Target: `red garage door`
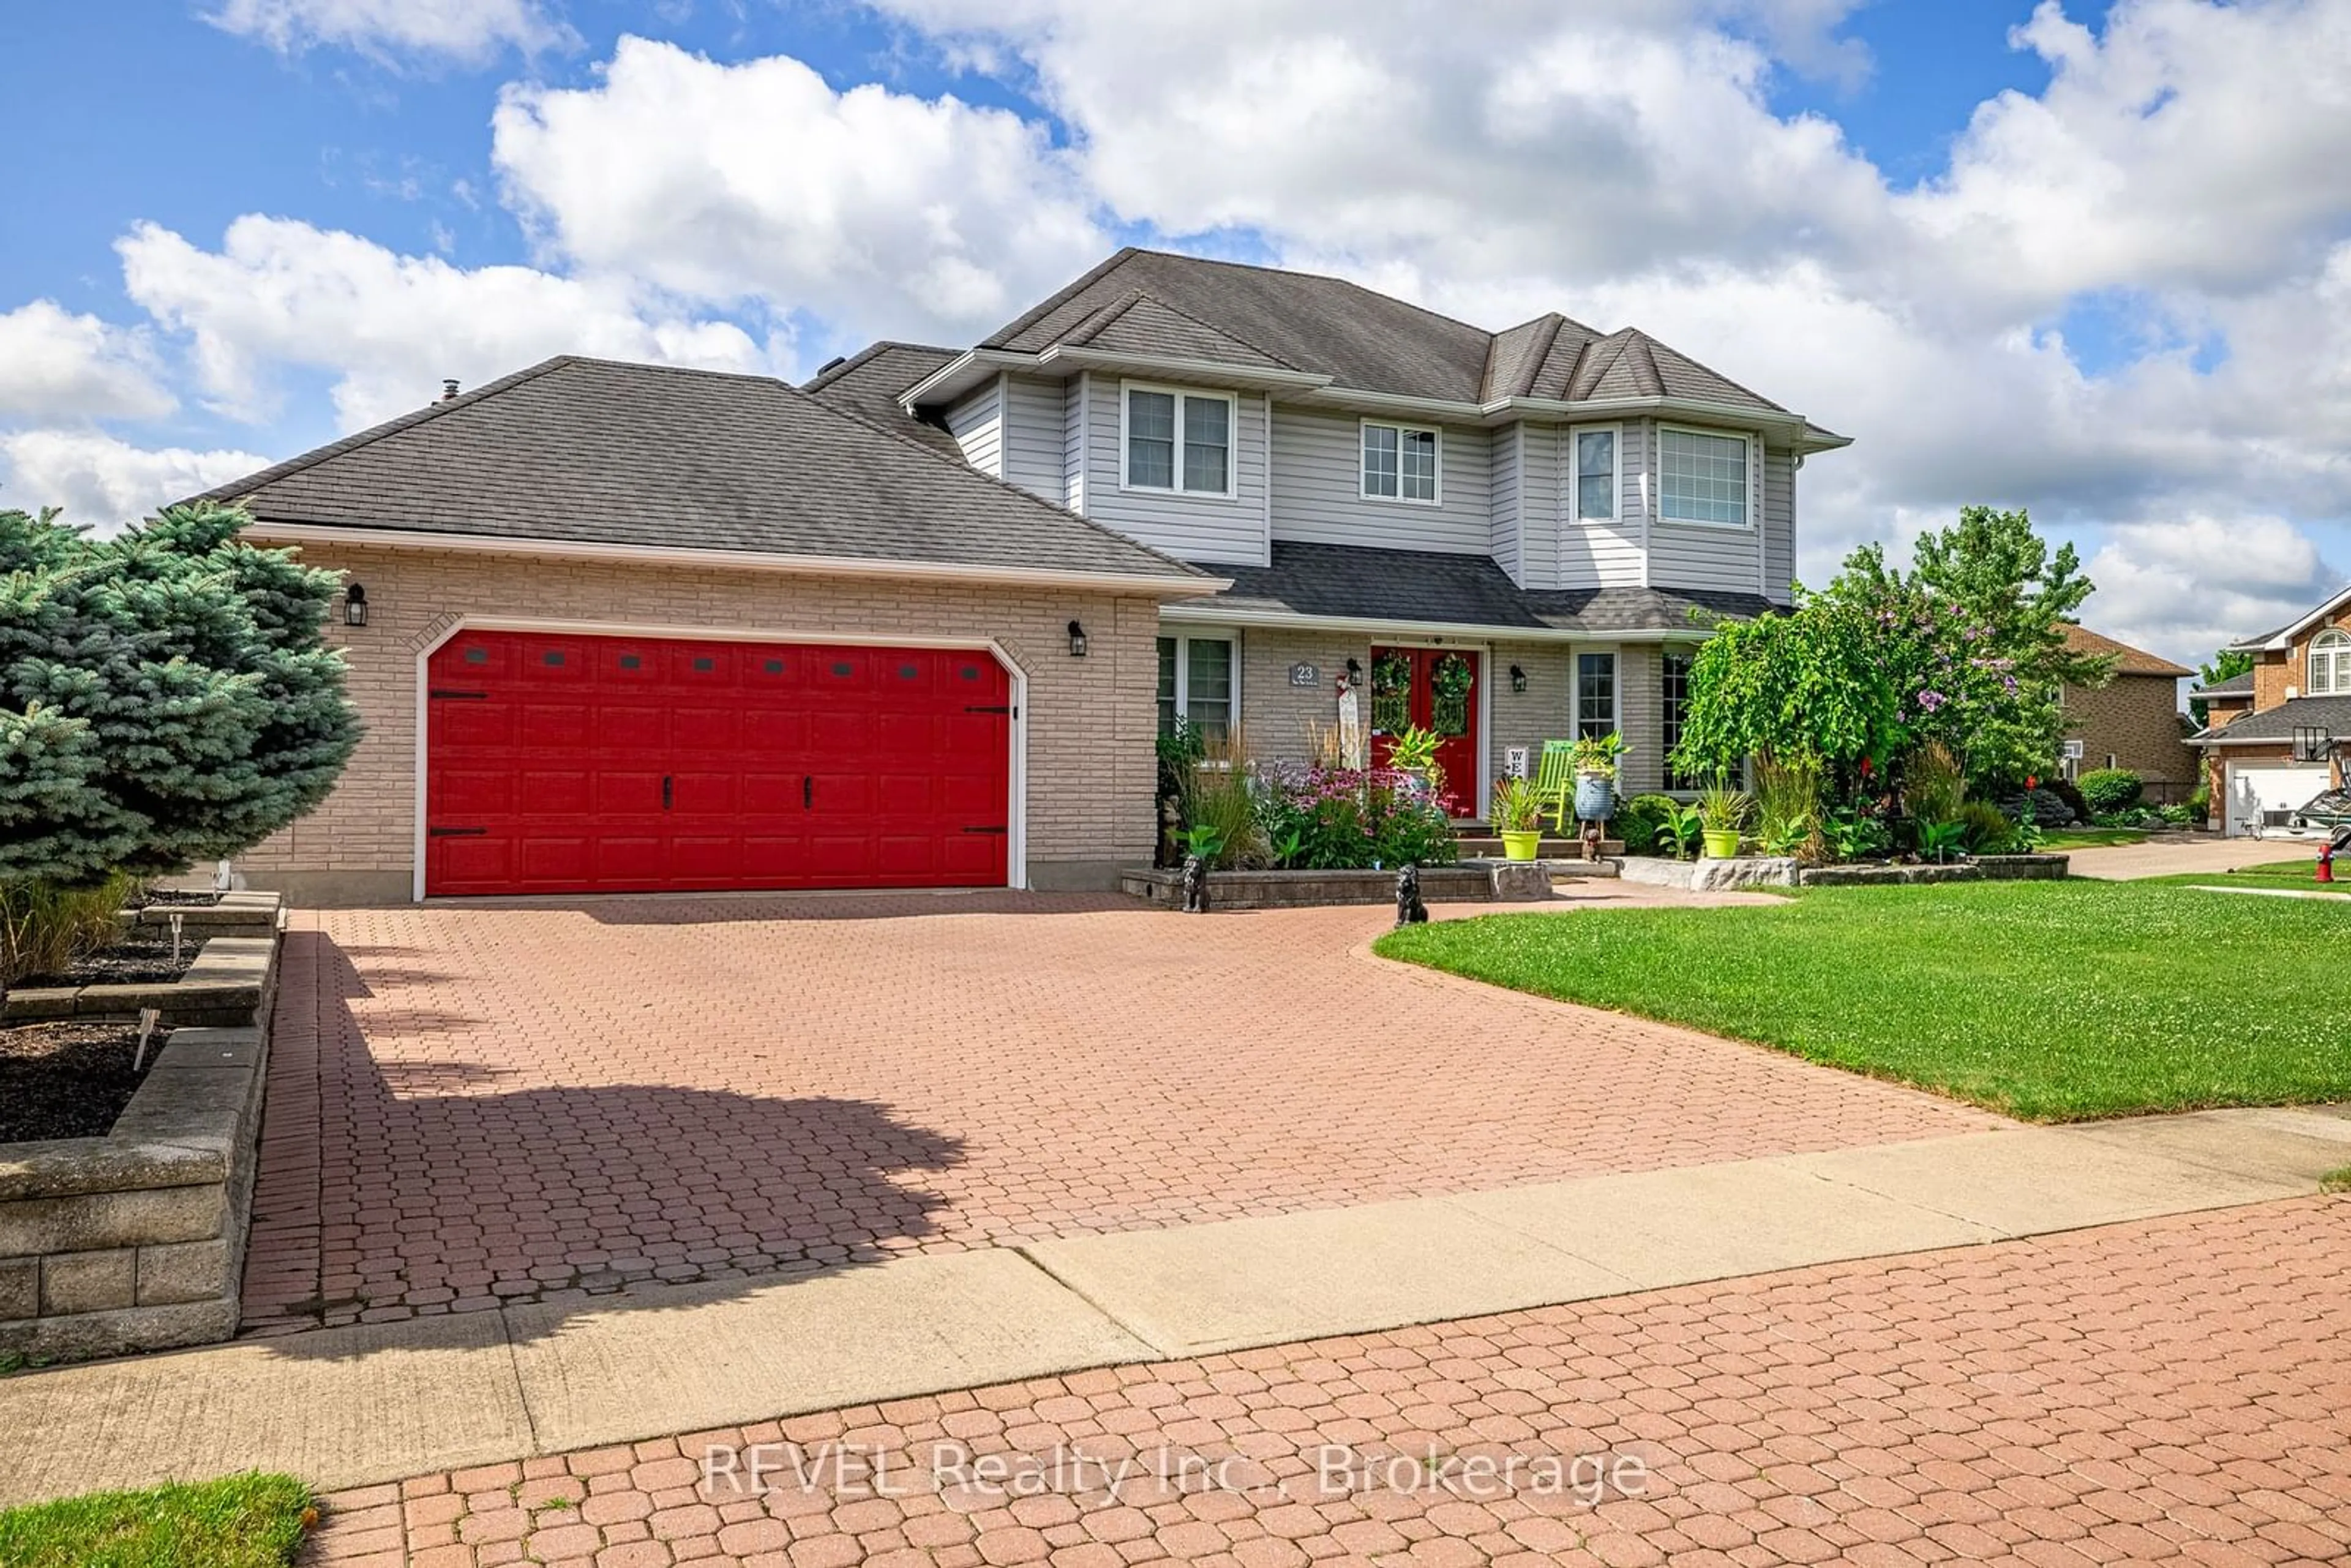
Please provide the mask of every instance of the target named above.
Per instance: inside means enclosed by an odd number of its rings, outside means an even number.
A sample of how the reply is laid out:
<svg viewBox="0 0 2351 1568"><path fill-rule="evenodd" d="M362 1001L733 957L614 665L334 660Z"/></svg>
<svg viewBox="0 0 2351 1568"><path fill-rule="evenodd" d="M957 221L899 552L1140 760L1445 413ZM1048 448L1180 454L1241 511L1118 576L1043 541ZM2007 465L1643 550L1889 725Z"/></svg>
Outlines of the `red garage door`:
<svg viewBox="0 0 2351 1568"><path fill-rule="evenodd" d="M439 894L726 889L1003 885L1008 878L1010 678L985 651L852 647L523 632L461 632L428 659L426 893Z"/></svg>

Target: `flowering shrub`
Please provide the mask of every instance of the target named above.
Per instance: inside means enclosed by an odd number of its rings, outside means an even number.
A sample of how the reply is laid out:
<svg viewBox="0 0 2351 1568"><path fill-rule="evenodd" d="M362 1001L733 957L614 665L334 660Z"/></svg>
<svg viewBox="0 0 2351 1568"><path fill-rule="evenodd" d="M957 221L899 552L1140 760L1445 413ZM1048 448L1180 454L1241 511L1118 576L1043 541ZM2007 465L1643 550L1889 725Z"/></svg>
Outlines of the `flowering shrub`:
<svg viewBox="0 0 2351 1568"><path fill-rule="evenodd" d="M1415 776L1388 768L1350 769L1287 762L1266 762L1258 768L1258 810L1264 838L1284 867L1302 869L1345 869L1452 863L1458 854L1443 797L1426 798Z"/></svg>

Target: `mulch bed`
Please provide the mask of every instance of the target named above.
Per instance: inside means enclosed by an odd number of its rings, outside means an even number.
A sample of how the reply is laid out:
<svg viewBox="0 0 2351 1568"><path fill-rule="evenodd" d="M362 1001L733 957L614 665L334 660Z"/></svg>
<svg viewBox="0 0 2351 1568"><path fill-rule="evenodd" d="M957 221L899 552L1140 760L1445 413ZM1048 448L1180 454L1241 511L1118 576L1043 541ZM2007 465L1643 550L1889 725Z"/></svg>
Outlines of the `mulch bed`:
<svg viewBox="0 0 2351 1568"><path fill-rule="evenodd" d="M15 988L57 988L101 984L152 984L174 981L185 971L204 945L204 938L183 932L178 962L173 962L172 941L167 930L154 936L142 935L128 937L105 949L78 959L62 974L26 977L15 983Z"/></svg>
<svg viewBox="0 0 2351 1568"><path fill-rule="evenodd" d="M106 1135L145 1075L131 1070L138 1035L135 1019L97 1019L30 1024L0 1030L0 1143ZM151 1040L144 1064L151 1067L172 1030L161 1027Z"/></svg>

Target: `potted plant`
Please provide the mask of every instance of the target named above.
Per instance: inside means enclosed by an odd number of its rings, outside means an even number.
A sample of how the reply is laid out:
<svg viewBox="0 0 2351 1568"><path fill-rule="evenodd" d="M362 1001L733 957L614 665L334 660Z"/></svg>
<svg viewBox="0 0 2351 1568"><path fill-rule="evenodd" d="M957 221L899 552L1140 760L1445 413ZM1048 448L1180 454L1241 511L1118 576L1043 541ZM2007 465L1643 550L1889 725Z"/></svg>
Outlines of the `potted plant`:
<svg viewBox="0 0 2351 1568"><path fill-rule="evenodd" d="M1613 731L1602 737L1580 738L1574 745L1573 761L1576 781L1573 800L1575 816L1584 821L1605 821L1613 813L1618 763L1626 748L1620 734Z"/></svg>
<svg viewBox="0 0 2351 1568"><path fill-rule="evenodd" d="M1718 773L1712 784L1701 792L1697 807L1702 821L1705 855L1713 859L1729 859L1738 856L1742 831L1752 807L1749 796L1730 785L1726 774Z"/></svg>
<svg viewBox="0 0 2351 1568"><path fill-rule="evenodd" d="M1489 812L1496 831L1501 839L1505 859L1513 862L1533 862L1540 856L1541 801L1531 780L1521 778L1510 778L1496 786Z"/></svg>
<svg viewBox="0 0 2351 1568"><path fill-rule="evenodd" d="M1420 800L1434 800L1443 785L1443 772L1436 758L1443 738L1432 729L1409 725L1393 737L1387 766L1408 778L1410 790Z"/></svg>

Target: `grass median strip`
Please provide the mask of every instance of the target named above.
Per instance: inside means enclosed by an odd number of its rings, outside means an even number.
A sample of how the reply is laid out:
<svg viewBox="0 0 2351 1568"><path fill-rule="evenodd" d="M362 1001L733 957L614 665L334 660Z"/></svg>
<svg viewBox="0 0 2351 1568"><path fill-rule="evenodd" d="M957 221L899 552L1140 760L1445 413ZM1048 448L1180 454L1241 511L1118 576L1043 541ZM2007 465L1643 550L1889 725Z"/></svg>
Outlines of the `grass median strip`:
<svg viewBox="0 0 2351 1568"><path fill-rule="evenodd" d="M2275 962L2279 954L2331 952L2344 941L2344 912L2315 901L2220 898L2181 886L2073 882L1808 889L1771 906L1617 910L1491 916L1399 929L1377 942L1380 954L1520 990L1681 1024L1781 1049L1826 1065L1905 1082L2026 1119L2055 1121L2231 1105L2312 1103L2351 1098L2351 1057L2340 1016L2340 977L2330 964Z"/></svg>
<svg viewBox="0 0 2351 1568"><path fill-rule="evenodd" d="M289 1476L247 1473L200 1483L171 1485L138 1491L99 1493L0 1511L0 1563L8 1568L284 1568L291 1563L316 1516L308 1487Z"/></svg>

